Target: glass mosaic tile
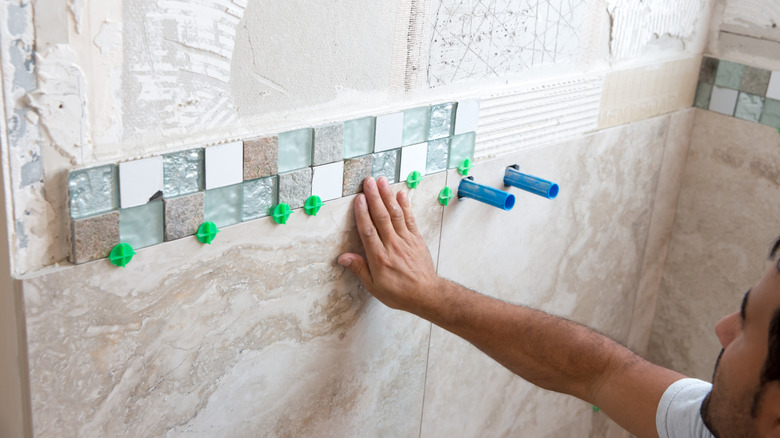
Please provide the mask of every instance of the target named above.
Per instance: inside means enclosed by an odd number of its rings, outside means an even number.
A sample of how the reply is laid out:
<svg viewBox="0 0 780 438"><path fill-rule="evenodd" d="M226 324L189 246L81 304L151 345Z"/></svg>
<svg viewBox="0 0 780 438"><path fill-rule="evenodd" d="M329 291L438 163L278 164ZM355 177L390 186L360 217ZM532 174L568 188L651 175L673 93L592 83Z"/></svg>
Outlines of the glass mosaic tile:
<svg viewBox="0 0 780 438"><path fill-rule="evenodd" d="M739 89L742 81L742 76L744 72L745 66L742 64L728 61L720 60L715 80L715 84L716 86L734 89Z"/></svg>
<svg viewBox="0 0 780 438"><path fill-rule="evenodd" d="M430 109L427 105L423 107L414 108L404 111L403 130L403 135L402 144L405 146L416 144L426 141L428 135L430 116Z"/></svg>
<svg viewBox="0 0 780 438"><path fill-rule="evenodd" d="M401 161L399 173L399 182L404 182L412 171L417 171L424 174L427 162L427 143L421 143L419 144L403 147L401 153Z"/></svg>
<svg viewBox="0 0 780 438"><path fill-rule="evenodd" d="M771 71L746 65L742 78L740 89L740 91L762 97L765 96L771 75Z"/></svg>
<svg viewBox="0 0 780 438"><path fill-rule="evenodd" d="M278 172L281 173L304 168L312 165L313 145L313 132L312 128L297 129L299 130L290 131L279 134L279 159Z"/></svg>
<svg viewBox="0 0 780 438"><path fill-rule="evenodd" d="M156 200L140 206L119 210L120 218L119 217L120 228L120 241L129 244L135 249L142 248L162 243L164 239L164 225L163 200Z"/></svg>
<svg viewBox="0 0 780 438"><path fill-rule="evenodd" d="M170 198L196 192L203 190L204 184L204 172L203 149L199 148L163 155L163 162L164 184L163 193L166 198Z"/></svg>
<svg viewBox="0 0 780 438"><path fill-rule="evenodd" d="M388 151L373 154L372 175L375 178L383 177L387 178L390 184L397 182L398 178L398 169L400 153L400 149Z"/></svg>
<svg viewBox="0 0 780 438"><path fill-rule="evenodd" d="M342 197L343 185L344 161L339 161L334 163L313 167L312 185L311 194L320 197L322 201L326 201Z"/></svg>
<svg viewBox="0 0 780 438"><path fill-rule="evenodd" d="M696 92L694 102L694 107L702 109L709 109L711 95L712 93L713 85L708 83L699 82Z"/></svg>
<svg viewBox="0 0 780 438"><path fill-rule="evenodd" d="M374 148L375 126L375 117L365 117L359 119L351 120L344 123L344 154L343 158L351 158L372 153Z"/></svg>
<svg viewBox="0 0 780 438"><path fill-rule="evenodd" d="M765 98L762 114L760 119L760 123L766 125L776 128L780 128L780 100L778 100L767 98L766 100Z"/></svg>
<svg viewBox="0 0 780 438"><path fill-rule="evenodd" d="M725 115L732 116L734 112L738 95L738 91L736 90L714 86L710 101L709 110L720 113Z"/></svg>
<svg viewBox="0 0 780 438"><path fill-rule="evenodd" d="M780 100L780 71L773 71L770 76L770 79L766 93L766 97L776 100Z"/></svg>
<svg viewBox="0 0 780 438"><path fill-rule="evenodd" d="M754 122L759 122L764 104L764 98L754 95L742 92L740 92L739 95L734 116L738 118Z"/></svg>
<svg viewBox="0 0 780 438"><path fill-rule="evenodd" d="M719 60L715 58L703 57L702 62L700 69L699 81L710 84L713 84L715 80L715 76L718 68Z"/></svg>
<svg viewBox="0 0 780 438"><path fill-rule="evenodd" d="M119 176L120 208L128 208L138 206L147 203L153 197L164 189L163 176L163 158L158 156L150 158L142 159L119 163Z"/></svg>
<svg viewBox="0 0 780 438"><path fill-rule="evenodd" d="M450 145L450 138L441 138L443 139L432 140L428 142L427 151L427 157L425 173L430 174L436 173L447 169L448 160Z"/></svg>
<svg viewBox="0 0 780 438"><path fill-rule="evenodd" d="M115 165L111 164L69 172L69 189L71 217L77 219L113 210L118 207L118 188L117 169Z"/></svg>
<svg viewBox="0 0 780 438"><path fill-rule="evenodd" d="M457 168L465 159L469 159L473 160L474 156L476 133L471 132L452 137L451 143L448 168Z"/></svg>
<svg viewBox="0 0 780 438"><path fill-rule="evenodd" d="M435 105L430 107L430 123L428 137L429 140L451 136L453 129L453 125L456 107L456 103L445 103L443 104Z"/></svg>
<svg viewBox="0 0 780 438"><path fill-rule="evenodd" d="M232 225L241 222L243 217L243 207L242 202L243 188L241 183L233 185L205 191L204 221L210 221L215 223L218 227L222 227Z"/></svg>
<svg viewBox="0 0 780 438"><path fill-rule="evenodd" d="M467 99L469 100L458 101L455 119L455 123L453 131L453 135L457 135L469 132L474 132L477 130L480 106L480 99Z"/></svg>
<svg viewBox="0 0 780 438"><path fill-rule="evenodd" d="M277 203L277 176L271 176L263 178L243 182L243 220L246 221L263 217L269 215L274 207Z"/></svg>

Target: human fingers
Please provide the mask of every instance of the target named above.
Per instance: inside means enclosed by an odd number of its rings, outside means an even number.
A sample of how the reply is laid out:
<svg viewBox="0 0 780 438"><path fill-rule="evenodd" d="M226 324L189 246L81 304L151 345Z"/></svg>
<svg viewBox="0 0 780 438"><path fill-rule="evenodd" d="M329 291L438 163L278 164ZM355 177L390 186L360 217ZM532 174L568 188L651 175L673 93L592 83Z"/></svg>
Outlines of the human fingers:
<svg viewBox="0 0 780 438"><path fill-rule="evenodd" d="M407 229L412 233L419 236L420 234L419 230L416 223L412 210L408 195L405 191L399 191L397 195L397 200L402 210Z"/></svg>
<svg viewBox="0 0 780 438"><path fill-rule="evenodd" d="M379 192L382 199L389 214L391 222L395 230L399 234L403 234L408 231L406 225L405 216L396 199L391 188L390 188L388 180L384 177L380 177L377 181Z"/></svg>
<svg viewBox="0 0 780 438"><path fill-rule="evenodd" d="M367 262L362 256L352 253L344 253L338 257L337 263L346 268L354 274L363 284L367 289L372 290L373 288L373 282Z"/></svg>
<svg viewBox="0 0 780 438"><path fill-rule="evenodd" d="M356 197L354 210L359 234L367 255L370 258L386 250L380 238L369 213L365 195L360 194Z"/></svg>
<svg viewBox="0 0 780 438"><path fill-rule="evenodd" d="M364 193L370 216L380 236L384 240L390 238L395 232L389 213L382 199L377 186L376 180L371 177L364 179L363 186Z"/></svg>

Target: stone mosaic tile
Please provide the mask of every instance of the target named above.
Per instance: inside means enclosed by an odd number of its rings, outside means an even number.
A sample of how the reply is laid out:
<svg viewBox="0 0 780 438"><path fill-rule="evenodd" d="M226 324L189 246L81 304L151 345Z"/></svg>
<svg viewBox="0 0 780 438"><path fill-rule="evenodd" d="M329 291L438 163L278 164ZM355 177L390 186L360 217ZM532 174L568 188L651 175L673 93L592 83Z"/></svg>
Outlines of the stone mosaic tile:
<svg viewBox="0 0 780 438"><path fill-rule="evenodd" d="M400 148L402 145L402 140L404 124L404 113L398 112L376 117L374 152L380 152L392 149Z"/></svg>
<svg viewBox="0 0 780 438"><path fill-rule="evenodd" d="M725 115L732 116L734 112L738 95L738 91L736 90L714 86L710 102L709 110L720 113Z"/></svg>
<svg viewBox="0 0 780 438"><path fill-rule="evenodd" d="M197 148L163 155L163 172L164 184L163 193L166 198L170 198L200 191L204 189L204 152L202 148Z"/></svg>
<svg viewBox="0 0 780 438"><path fill-rule="evenodd" d="M344 124L340 122L314 128L314 142L313 165L319 165L337 162L342 160L344 155Z"/></svg>
<svg viewBox="0 0 780 438"><path fill-rule="evenodd" d="M373 169L372 156L367 154L366 156L350 159L344 161L344 166L343 187L342 196L350 196L362 192L362 184L364 179L370 177Z"/></svg>
<svg viewBox="0 0 780 438"><path fill-rule="evenodd" d="M129 244L135 249L143 248L164 242L164 217L163 204L162 200L156 200L143 205L120 210L120 241Z"/></svg>
<svg viewBox="0 0 780 438"><path fill-rule="evenodd" d="M71 256L70 260L74 263L79 264L107 257L113 247L120 242L120 219L118 210L107 213L81 219L71 221Z"/></svg>
<svg viewBox="0 0 780 438"><path fill-rule="evenodd" d="M771 75L771 71L746 65L742 78L741 85L739 89L743 92L762 97L766 95L767 89Z"/></svg>
<svg viewBox="0 0 780 438"><path fill-rule="evenodd" d="M413 108L404 111L403 132L403 137L402 142L403 146L407 146L420 143L427 140L430 120L430 107L426 106L423 107Z"/></svg>
<svg viewBox="0 0 780 438"><path fill-rule="evenodd" d="M743 64L722 60L720 60L715 80L715 85L721 87L733 89L739 89L742 81L742 78L745 68Z"/></svg>
<svg viewBox="0 0 780 438"><path fill-rule="evenodd" d="M762 112L764 102L764 98L762 97L742 92L740 92L738 98L734 116L741 119L755 122L759 122Z"/></svg>
<svg viewBox="0 0 780 438"><path fill-rule="evenodd" d="M376 178L383 177L387 178L390 184L392 184L398 181L398 170L400 162L400 149L392 150L373 154L372 176Z"/></svg>
<svg viewBox="0 0 780 438"><path fill-rule="evenodd" d="M118 208L118 186L117 169L114 163L85 169L70 171L68 184L69 188L71 218L76 219L81 218L113 210Z"/></svg>
<svg viewBox="0 0 780 438"><path fill-rule="evenodd" d="M279 134L279 158L278 173L287 172L311 166L312 162L313 148L313 128L304 128L299 130L290 131Z"/></svg>
<svg viewBox="0 0 780 438"><path fill-rule="evenodd" d="M278 176L272 176L243 182L243 210L242 217L243 221L255 219L269 215L274 207L277 203L278 187Z"/></svg>
<svg viewBox="0 0 780 438"><path fill-rule="evenodd" d="M702 109L709 109L710 102L713 86L712 84L703 82L699 82L697 88L695 96L693 106Z"/></svg>
<svg viewBox="0 0 780 438"><path fill-rule="evenodd" d="M469 159L473 160L474 156L476 133L471 132L452 137L449 157L448 168L458 168L465 159Z"/></svg>
<svg viewBox="0 0 780 438"><path fill-rule="evenodd" d="M771 126L776 128L780 128L780 100L770 99L772 98L765 98L762 114L760 119L760 123L766 125Z"/></svg>
<svg viewBox="0 0 780 438"><path fill-rule="evenodd" d="M375 118L372 116L348 121L344 123L344 154L343 158L350 158L370 154L374 149L375 125Z"/></svg>
<svg viewBox="0 0 780 438"><path fill-rule="evenodd" d="M303 207L304 203L312 193L312 169L309 167L304 169L300 169L295 171L279 174L278 179L278 183L279 187L278 192L278 202L287 204L293 209Z"/></svg>
<svg viewBox="0 0 780 438"><path fill-rule="evenodd" d="M251 140L247 140L243 142L243 180L252 180L277 174L278 172L279 148L279 137L275 135Z"/></svg>
<svg viewBox="0 0 780 438"><path fill-rule="evenodd" d="M205 150L205 188L208 190L240 183L243 179L243 142L239 141L208 147Z"/></svg>
<svg viewBox="0 0 780 438"><path fill-rule="evenodd" d="M442 139L432 140L427 143L427 153L425 174L431 174L446 170L448 162L450 145L450 138L444 138Z"/></svg>
<svg viewBox="0 0 780 438"><path fill-rule="evenodd" d="M430 123L428 136L428 140L443 138L452 135L453 125L456 107L456 103L443 103L445 104L433 105L430 109Z"/></svg>
<svg viewBox="0 0 780 438"><path fill-rule="evenodd" d="M204 216L205 196L204 192L198 192L178 197L164 199L164 240L169 241L178 239L195 234L200 226L204 221Z"/></svg>
<svg viewBox="0 0 780 438"><path fill-rule="evenodd" d="M715 58L705 57L702 60L702 62L700 70L699 81L710 84L714 83L716 74L718 69L719 60Z"/></svg>
<svg viewBox="0 0 780 438"><path fill-rule="evenodd" d="M219 227L223 227L235 224L242 221L243 207L242 201L243 197L243 184L236 184L205 191L204 216L204 221L209 221L213 222Z"/></svg>
<svg viewBox="0 0 780 438"><path fill-rule="evenodd" d="M340 161L334 163L313 167L312 186L312 194L320 197L323 202L339 198L342 196L343 186L344 162Z"/></svg>

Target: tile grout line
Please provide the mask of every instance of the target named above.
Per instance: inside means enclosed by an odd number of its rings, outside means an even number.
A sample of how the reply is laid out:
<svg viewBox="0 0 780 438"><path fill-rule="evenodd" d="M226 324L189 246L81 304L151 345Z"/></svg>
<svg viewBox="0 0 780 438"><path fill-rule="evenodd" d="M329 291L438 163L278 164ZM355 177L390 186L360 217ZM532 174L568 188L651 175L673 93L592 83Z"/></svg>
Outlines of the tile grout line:
<svg viewBox="0 0 780 438"><path fill-rule="evenodd" d="M426 354L425 369L423 388L421 412L419 428L418 438L422 438L422 430L424 418L425 404L425 398L427 386L427 379L430 360L430 355L433 323L429 322L429 327L428 346ZM442 237L444 231L443 229L444 223L445 207L441 206L441 217L440 230L437 248L436 261L436 274L439 275ZM445 187L448 186L450 172L446 170Z"/></svg>

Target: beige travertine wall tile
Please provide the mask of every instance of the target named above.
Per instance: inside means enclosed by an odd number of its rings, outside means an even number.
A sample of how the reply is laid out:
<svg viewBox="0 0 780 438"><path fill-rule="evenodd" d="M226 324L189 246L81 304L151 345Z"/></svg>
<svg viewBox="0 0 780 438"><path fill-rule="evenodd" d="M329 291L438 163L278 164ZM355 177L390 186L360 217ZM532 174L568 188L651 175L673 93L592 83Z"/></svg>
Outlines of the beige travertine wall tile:
<svg viewBox="0 0 780 438"><path fill-rule="evenodd" d="M744 293L760 279L766 267L766 255L773 241L780 233L778 222L780 215L780 140L776 129L707 111L696 110L696 115L666 262L659 291L657 308L648 350L649 359L693 377L710 380L715 360L721 348L713 327L721 317L737 310Z"/></svg>

